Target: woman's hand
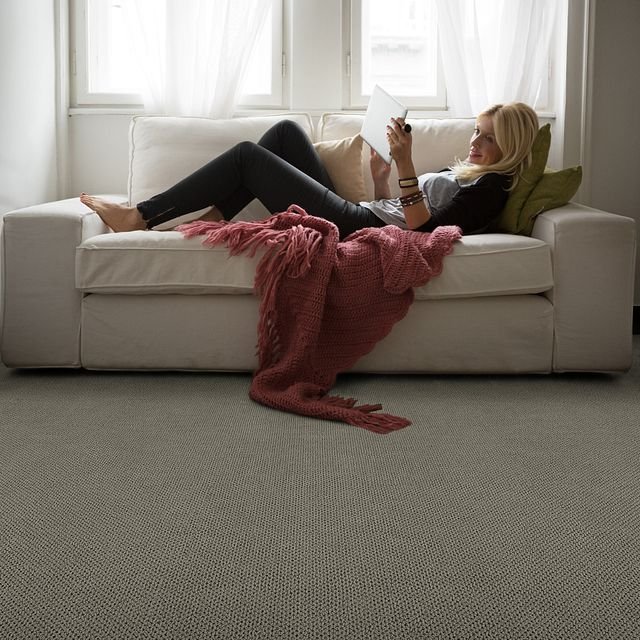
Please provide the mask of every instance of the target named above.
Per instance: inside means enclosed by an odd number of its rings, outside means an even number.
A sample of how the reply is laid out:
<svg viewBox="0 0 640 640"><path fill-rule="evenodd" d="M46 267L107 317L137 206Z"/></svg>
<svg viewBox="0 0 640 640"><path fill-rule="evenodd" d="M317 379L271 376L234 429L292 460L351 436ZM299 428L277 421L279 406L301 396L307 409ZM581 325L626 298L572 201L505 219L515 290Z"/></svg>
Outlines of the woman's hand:
<svg viewBox="0 0 640 640"><path fill-rule="evenodd" d="M372 178L374 183L383 182L388 182L391 171L391 166L385 162L383 158L371 147L370 154L370 166Z"/></svg>
<svg viewBox="0 0 640 640"><path fill-rule="evenodd" d="M389 181L391 170L391 166L385 162L381 156L372 148L370 150L370 166L371 174L374 185L375 199L391 198L390 192Z"/></svg>
<svg viewBox="0 0 640 640"><path fill-rule="evenodd" d="M391 124L387 126L387 136L392 158L396 163L399 168L412 161L412 138L411 133L404 130L405 121L401 118L391 118Z"/></svg>

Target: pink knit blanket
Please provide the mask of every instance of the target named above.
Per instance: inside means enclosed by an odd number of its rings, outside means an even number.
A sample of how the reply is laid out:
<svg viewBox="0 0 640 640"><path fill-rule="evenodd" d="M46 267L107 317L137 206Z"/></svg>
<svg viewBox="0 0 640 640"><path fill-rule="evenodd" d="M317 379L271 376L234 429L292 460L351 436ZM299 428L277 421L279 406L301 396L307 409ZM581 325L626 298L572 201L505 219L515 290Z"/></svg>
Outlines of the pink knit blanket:
<svg viewBox="0 0 640 640"><path fill-rule="evenodd" d="M405 316L414 298L413 287L421 286L441 272L443 260L461 234L459 227L443 226L430 233L407 231L391 226L359 230L340 243L335 224L310 215L294 205L288 211L257 222L195 222L177 227L187 238L202 234L206 246L226 244L232 254L246 253L253 256L260 247L267 249L256 268L255 291L261 297L258 336L259 365L252 379L250 398L273 408L309 416L341 421L379 433L386 433L406 426L411 423L404 418L377 412L382 408L380 404L356 406L355 399L327 395L339 373L349 369L389 333L394 324Z"/></svg>

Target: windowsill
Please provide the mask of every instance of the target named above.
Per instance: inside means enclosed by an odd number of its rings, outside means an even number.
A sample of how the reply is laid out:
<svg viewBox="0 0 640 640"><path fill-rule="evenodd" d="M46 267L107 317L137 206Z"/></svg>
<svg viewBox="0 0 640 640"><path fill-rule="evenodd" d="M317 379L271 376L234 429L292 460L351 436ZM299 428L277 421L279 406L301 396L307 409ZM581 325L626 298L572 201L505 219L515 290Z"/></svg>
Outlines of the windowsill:
<svg viewBox="0 0 640 640"><path fill-rule="evenodd" d="M142 106L118 106L110 107L98 106L94 107L86 106L80 107L70 107L68 110L68 116L85 115L142 115L146 112Z"/></svg>
<svg viewBox="0 0 640 640"><path fill-rule="evenodd" d="M285 107L279 108L275 107L261 108L241 107L235 112L234 117L242 117L290 113L307 113L312 117L319 117L326 113L342 113L356 115L364 115L366 109L349 109L351 108L321 110L317 109L290 109ZM144 106L113 106L109 107L101 106L70 107L67 114L71 117L80 115L84 116L125 115L134 116L145 115ZM441 119L453 117L447 110L434 110L410 109L408 118L428 118ZM537 112L539 119L547 121L556 119L556 113L551 111L542 111Z"/></svg>

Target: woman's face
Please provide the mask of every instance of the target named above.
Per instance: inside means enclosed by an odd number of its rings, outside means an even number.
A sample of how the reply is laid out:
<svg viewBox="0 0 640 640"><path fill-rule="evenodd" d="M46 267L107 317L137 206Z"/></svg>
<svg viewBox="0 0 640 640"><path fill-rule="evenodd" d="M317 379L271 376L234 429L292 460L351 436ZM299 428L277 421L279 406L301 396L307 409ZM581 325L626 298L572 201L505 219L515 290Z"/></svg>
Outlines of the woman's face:
<svg viewBox="0 0 640 640"><path fill-rule="evenodd" d="M467 161L473 164L484 165L490 165L499 161L503 155L496 142L493 126L493 122L490 116L484 115L477 118L475 130L470 142L470 149Z"/></svg>

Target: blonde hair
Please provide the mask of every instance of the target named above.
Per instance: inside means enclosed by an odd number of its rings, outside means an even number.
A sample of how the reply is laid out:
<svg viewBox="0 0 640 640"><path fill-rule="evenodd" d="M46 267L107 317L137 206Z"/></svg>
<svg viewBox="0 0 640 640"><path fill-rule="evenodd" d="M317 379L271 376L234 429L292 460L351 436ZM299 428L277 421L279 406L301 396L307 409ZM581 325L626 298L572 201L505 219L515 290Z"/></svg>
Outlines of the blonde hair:
<svg viewBox="0 0 640 640"><path fill-rule="evenodd" d="M483 111L479 116L487 116L492 118L496 143L502 154L499 161L490 165L476 165L463 161L457 160L451 168L459 179L474 180L487 173L498 173L512 176L510 190L514 188L521 177L523 171L531 164L532 156L532 146L539 128L538 118L534 110L529 106L520 102L505 104L496 104Z"/></svg>

